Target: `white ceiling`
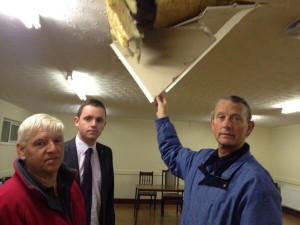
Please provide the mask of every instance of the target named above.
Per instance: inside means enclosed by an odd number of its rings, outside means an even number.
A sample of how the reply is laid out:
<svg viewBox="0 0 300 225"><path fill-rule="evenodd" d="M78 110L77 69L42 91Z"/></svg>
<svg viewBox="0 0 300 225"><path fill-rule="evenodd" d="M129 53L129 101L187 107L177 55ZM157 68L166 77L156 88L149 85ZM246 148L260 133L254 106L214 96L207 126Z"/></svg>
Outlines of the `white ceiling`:
<svg viewBox="0 0 300 225"><path fill-rule="evenodd" d="M89 73L98 89L97 93L90 93L89 98L93 97L101 99L107 106L109 116L148 119L155 118L155 108L148 100L109 46L111 42L104 0L81 0L79 5L68 20L63 22L41 17L41 30L27 29L20 21L0 14L0 99L10 102L35 113L42 112L53 114L68 113L75 113L80 102L66 82L66 74L73 70L77 70ZM273 108L275 104L300 97L300 39L286 35L285 27L296 19L300 17L300 0L268 0L266 5L257 9L249 14L174 87L166 94L169 104L169 113L173 120L194 121L208 121L209 115L216 100L220 97L226 95L238 95L244 97L252 107L253 114L262 115L263 119L256 121L259 126L276 126L300 123L300 113L282 115L279 108Z"/></svg>

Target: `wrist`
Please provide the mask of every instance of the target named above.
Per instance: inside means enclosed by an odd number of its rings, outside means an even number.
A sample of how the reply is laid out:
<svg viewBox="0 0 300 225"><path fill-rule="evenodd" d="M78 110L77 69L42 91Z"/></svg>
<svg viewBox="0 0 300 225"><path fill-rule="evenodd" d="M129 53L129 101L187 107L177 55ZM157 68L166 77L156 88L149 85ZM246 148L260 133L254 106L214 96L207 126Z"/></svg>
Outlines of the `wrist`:
<svg viewBox="0 0 300 225"><path fill-rule="evenodd" d="M157 119L164 118L168 116L164 113L156 113Z"/></svg>

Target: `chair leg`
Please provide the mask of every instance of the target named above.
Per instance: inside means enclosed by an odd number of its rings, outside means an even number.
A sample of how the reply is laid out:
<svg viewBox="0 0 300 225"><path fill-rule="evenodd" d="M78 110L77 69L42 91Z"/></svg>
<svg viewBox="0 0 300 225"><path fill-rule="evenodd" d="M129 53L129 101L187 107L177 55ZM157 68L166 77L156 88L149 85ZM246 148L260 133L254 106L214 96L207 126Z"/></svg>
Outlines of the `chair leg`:
<svg viewBox="0 0 300 225"><path fill-rule="evenodd" d="M183 200L180 200L179 204L180 202L180 214L182 211Z"/></svg>
<svg viewBox="0 0 300 225"><path fill-rule="evenodd" d="M165 200L161 199L161 215L164 216L164 201Z"/></svg>
<svg viewBox="0 0 300 225"><path fill-rule="evenodd" d="M134 217L135 219L137 208L137 201L138 193L137 188L135 192L135 196L134 209Z"/></svg>
<svg viewBox="0 0 300 225"><path fill-rule="evenodd" d="M154 196L154 212L156 208L156 196Z"/></svg>
<svg viewBox="0 0 300 225"><path fill-rule="evenodd" d="M183 198L181 201L181 205L180 212L182 212L183 202Z"/></svg>
<svg viewBox="0 0 300 225"><path fill-rule="evenodd" d="M134 219L137 215L137 211L139 210L139 206L140 202L139 204L139 199L138 197L135 201L134 210Z"/></svg>

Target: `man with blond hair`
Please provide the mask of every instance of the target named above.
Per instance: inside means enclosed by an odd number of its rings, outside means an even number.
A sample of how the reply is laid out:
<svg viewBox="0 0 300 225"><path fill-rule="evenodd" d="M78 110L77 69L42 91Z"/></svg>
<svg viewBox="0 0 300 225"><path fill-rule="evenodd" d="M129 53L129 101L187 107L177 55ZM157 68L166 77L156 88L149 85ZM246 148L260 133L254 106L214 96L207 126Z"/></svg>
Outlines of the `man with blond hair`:
<svg viewBox="0 0 300 225"><path fill-rule="evenodd" d="M18 129L18 140L16 146L18 156L14 163L15 173L4 185L0 186L0 225L85 225L85 213L83 196L75 179L77 175L77 171L69 168L62 164L64 156L64 136L63 134L64 126L61 121L56 118L46 114L36 114L25 119Z"/></svg>

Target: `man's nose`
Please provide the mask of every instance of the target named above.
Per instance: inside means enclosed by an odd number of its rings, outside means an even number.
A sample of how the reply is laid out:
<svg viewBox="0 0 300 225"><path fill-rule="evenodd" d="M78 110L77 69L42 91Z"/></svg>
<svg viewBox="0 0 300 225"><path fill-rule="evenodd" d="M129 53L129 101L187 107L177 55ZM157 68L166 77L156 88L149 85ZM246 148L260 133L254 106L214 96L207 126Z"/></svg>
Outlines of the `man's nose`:
<svg viewBox="0 0 300 225"><path fill-rule="evenodd" d="M227 128L231 128L232 124L232 120L231 122L230 118L226 118L224 121L224 128L229 129Z"/></svg>
<svg viewBox="0 0 300 225"><path fill-rule="evenodd" d="M57 151L57 146L54 141L55 140L50 140L48 143L47 147L47 151L54 152L52 151Z"/></svg>
<svg viewBox="0 0 300 225"><path fill-rule="evenodd" d="M94 120L91 120L91 124L92 126L96 126L97 122L96 119L92 119Z"/></svg>

